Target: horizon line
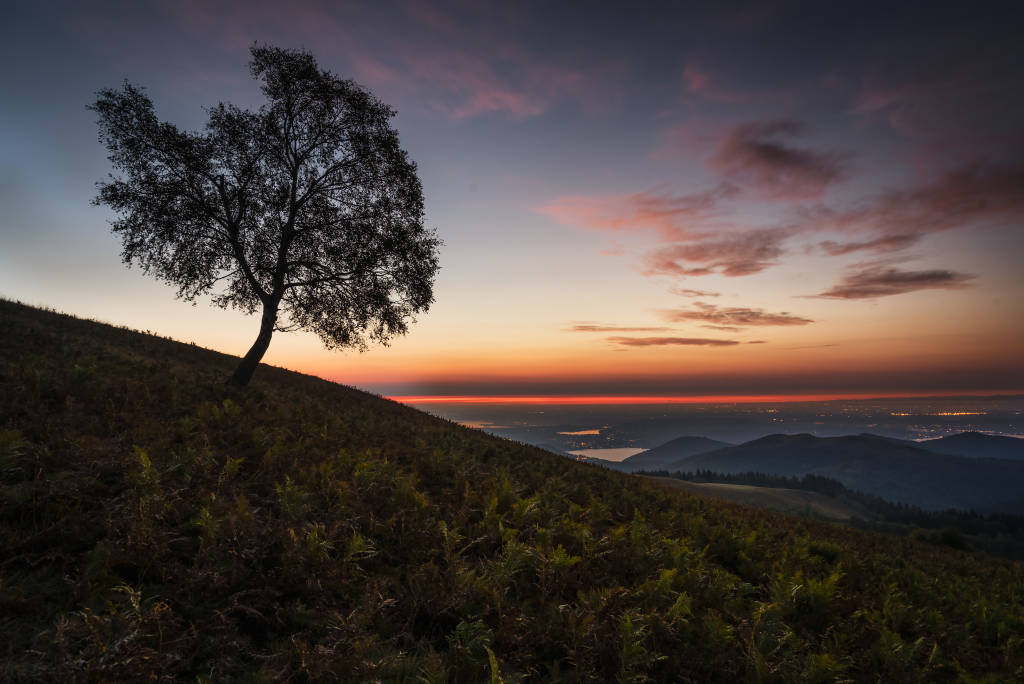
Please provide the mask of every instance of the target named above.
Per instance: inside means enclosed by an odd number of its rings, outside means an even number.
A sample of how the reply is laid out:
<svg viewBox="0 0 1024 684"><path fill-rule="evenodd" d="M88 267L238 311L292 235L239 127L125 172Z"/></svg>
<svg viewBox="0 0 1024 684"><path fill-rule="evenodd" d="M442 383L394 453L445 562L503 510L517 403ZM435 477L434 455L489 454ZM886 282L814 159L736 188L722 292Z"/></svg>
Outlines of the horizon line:
<svg viewBox="0 0 1024 684"><path fill-rule="evenodd" d="M660 404L745 403L799 403L850 400L901 399L1010 398L1024 395L1024 390L1013 391L943 392L839 393L711 395L471 395L399 395L382 397L403 404L546 404L555 405Z"/></svg>

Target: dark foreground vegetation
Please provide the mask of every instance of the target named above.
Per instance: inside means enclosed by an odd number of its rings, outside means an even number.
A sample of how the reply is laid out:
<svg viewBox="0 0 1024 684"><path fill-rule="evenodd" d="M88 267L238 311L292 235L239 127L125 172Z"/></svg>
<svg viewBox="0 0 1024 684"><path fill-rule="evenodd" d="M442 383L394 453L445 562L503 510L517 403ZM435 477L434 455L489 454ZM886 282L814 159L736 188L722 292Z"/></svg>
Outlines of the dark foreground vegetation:
<svg viewBox="0 0 1024 684"><path fill-rule="evenodd" d="M0 301L0 672L0 678L15 681L116 681L171 678L189 681L652 681L987 681L1015 681L1024 677L1024 565L927 544L660 490L635 478L485 435L348 388L278 369L261 368L248 391L223 385L237 359L149 336Z"/></svg>
<svg viewBox="0 0 1024 684"><path fill-rule="evenodd" d="M903 503L891 502L871 494L849 489L836 480L818 475L805 475L801 477L788 477L755 472L726 474L705 470L682 472L653 471L640 474L674 478L697 483L720 483L789 489L819 493L857 509L862 514L847 521L856 527L883 531L960 549L975 549L1017 560L1024 560L1024 516L998 513L981 514L977 512L953 509L931 511Z"/></svg>

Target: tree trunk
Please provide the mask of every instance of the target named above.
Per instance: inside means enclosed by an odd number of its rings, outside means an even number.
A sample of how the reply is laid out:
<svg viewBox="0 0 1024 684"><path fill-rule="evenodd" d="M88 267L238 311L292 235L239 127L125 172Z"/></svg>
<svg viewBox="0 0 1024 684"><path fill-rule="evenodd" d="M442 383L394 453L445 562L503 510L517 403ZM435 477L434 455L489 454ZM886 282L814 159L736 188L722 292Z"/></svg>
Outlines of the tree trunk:
<svg viewBox="0 0 1024 684"><path fill-rule="evenodd" d="M272 301L264 304L260 331L254 343L228 381L228 384L244 387L248 385L254 372L269 346L270 341L276 325L279 301Z"/></svg>

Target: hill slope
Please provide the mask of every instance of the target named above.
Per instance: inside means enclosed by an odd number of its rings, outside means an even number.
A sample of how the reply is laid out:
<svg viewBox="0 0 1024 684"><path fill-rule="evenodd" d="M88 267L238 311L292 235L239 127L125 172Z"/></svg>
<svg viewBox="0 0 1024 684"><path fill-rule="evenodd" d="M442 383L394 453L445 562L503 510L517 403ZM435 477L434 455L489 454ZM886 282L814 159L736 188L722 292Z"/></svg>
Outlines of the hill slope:
<svg viewBox="0 0 1024 684"><path fill-rule="evenodd" d="M793 435L772 435L736 446L696 455L676 462L669 470L692 471L704 469L722 473L760 472L784 476L818 475L837 480L849 488L873 494L889 500L906 503L932 510L955 508L988 512L997 511L1017 513L1024 512L1024 462L992 459L980 459L940 454L893 440L866 435L820 438L807 434Z"/></svg>
<svg viewBox="0 0 1024 684"><path fill-rule="evenodd" d="M641 470L656 470L664 468L683 458L730 446L732 444L698 436L684 436L672 440L655 448L633 455L620 462L606 464L610 467L626 472L635 472Z"/></svg>
<svg viewBox="0 0 1024 684"><path fill-rule="evenodd" d="M918 443L920 447L936 453L969 457L974 458L991 458L1013 460L1024 460L1024 439L1006 436L992 435L976 432L965 432L929 440Z"/></svg>
<svg viewBox="0 0 1024 684"><path fill-rule="evenodd" d="M807 515L837 521L846 521L856 517L867 517L866 512L847 503L816 492L787 488L711 482L694 482L671 477L642 475L647 479L664 487L681 489L693 493L746 505L761 507L788 513Z"/></svg>
<svg viewBox="0 0 1024 684"><path fill-rule="evenodd" d="M234 358L161 339L0 301L0 634L0 679L15 681L121 681L157 678L212 681L589 681L861 681L934 681L990 673L1007 681L1024 673L1024 566L656 489L640 480L479 433L349 388L265 366L245 392L224 386Z"/></svg>

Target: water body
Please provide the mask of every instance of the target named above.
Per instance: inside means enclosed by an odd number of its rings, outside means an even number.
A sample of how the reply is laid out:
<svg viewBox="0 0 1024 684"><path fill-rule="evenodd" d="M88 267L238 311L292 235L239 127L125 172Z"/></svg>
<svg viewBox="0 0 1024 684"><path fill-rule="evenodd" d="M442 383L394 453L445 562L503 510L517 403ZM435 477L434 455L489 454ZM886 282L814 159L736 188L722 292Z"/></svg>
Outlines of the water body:
<svg viewBox="0 0 1024 684"><path fill-rule="evenodd" d="M647 449L625 447L627 448L604 448L573 450L566 452L572 455L598 458L609 461L621 461L629 457L645 451Z"/></svg>

